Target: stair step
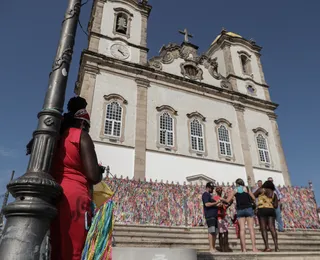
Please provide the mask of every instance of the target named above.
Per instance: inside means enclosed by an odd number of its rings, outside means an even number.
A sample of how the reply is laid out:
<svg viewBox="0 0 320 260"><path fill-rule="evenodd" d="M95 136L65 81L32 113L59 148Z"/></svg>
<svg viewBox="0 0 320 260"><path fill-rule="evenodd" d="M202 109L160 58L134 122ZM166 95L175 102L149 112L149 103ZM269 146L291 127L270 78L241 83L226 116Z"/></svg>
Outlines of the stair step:
<svg viewBox="0 0 320 260"><path fill-rule="evenodd" d="M147 232L139 230L139 231L126 230L122 230L116 229L114 232L114 236L117 237L123 236L136 237L151 237L174 238L181 238L182 235L186 237L188 239L194 239L196 238L207 239L207 232L205 233L181 232L183 233L171 232L159 232L155 231L151 232ZM293 233L292 234L288 233L278 233L278 236L279 240L285 239L290 240L297 240L295 239L302 240L319 240L320 242L320 234L319 236L309 235L297 235ZM236 234L234 233L229 233L229 238L232 239L237 239ZM256 234L256 239L262 239L260 232ZM271 238L271 234L269 232L268 236ZM249 233L246 233L246 236L249 237Z"/></svg>
<svg viewBox="0 0 320 260"><path fill-rule="evenodd" d="M271 252L269 253L218 253L214 255L212 255L208 253L198 253L197 258L197 260L268 260L272 259L279 260L277 259L286 260L319 260L320 258L320 252L302 252L296 253L298 252Z"/></svg>
<svg viewBox="0 0 320 260"><path fill-rule="evenodd" d="M189 249L193 249L200 253L207 252L209 247L205 245L200 248L199 247L195 248L189 245L183 245L177 244L173 246L169 244L161 243L163 244L150 244L146 245L142 244L134 244L128 243L130 244L125 243L127 244L116 244L116 248L128 248L126 247L135 248L176 248ZM293 246L289 247L280 247L281 251L284 252L294 252L298 253L309 252L317 252L320 254L319 249L320 251L319 247L307 248L304 247L296 248ZM230 247L234 253L241 253L240 246L239 246L235 248L231 246ZM262 245L257 245L257 248L262 251L265 247ZM253 249L251 247L247 246L247 250L250 251ZM273 249L272 245L270 249Z"/></svg>
<svg viewBox="0 0 320 260"><path fill-rule="evenodd" d="M152 232L179 233L183 233L187 232L194 233L207 233L207 228L203 227L193 227L189 228L183 227L173 227L151 226L146 226L140 225L142 226L130 225L121 225L117 224L115 227L115 230L124 230L139 231L148 232ZM285 232L279 232L279 234L292 234L297 235L320 236L320 230L315 230L309 229L311 230L288 230ZM235 233L235 228L231 227L230 226L229 231L230 234ZM259 229L255 228L256 233L260 233ZM246 231L248 234L248 229Z"/></svg>
<svg viewBox="0 0 320 260"><path fill-rule="evenodd" d="M122 248L130 247L135 248L170 248L175 249L180 248L185 249L193 249L200 253L208 252L208 247L207 228L203 227L194 227L189 228L183 227L166 227L158 226L136 225L129 225L117 224L114 231L115 245ZM320 251L320 230L292 230L278 233L278 238L280 250L283 252L295 252L300 256L297 252L309 252L313 257L312 252L316 252ZM229 245L233 252L240 252L240 241L236 236L235 228L229 228ZM256 238L257 249L264 250L264 244L259 230L255 228ZM249 232L250 231L246 230L246 241L248 251L252 250ZM274 247L270 231L268 234L270 246L272 249ZM227 259L225 254L218 259ZM199 257L209 257L204 254ZM304 258L296 258L297 254L294 259L306 259ZM264 259L258 257L253 259ZM215 244L218 246L218 239ZM207 258L210 259L217 259L215 258Z"/></svg>
<svg viewBox="0 0 320 260"><path fill-rule="evenodd" d="M200 244L207 243L208 239L206 237L202 238L186 238L182 237L176 238L168 237L166 238L162 236L151 236L147 237L143 236L132 236L129 235L125 236L115 236L115 240L118 241L129 241L142 242L142 243L151 241L160 242L172 243L172 244L176 243L183 244ZM320 245L320 241L318 240L311 240L291 239L281 239L280 241L279 239L279 244L297 244L316 245ZM229 238L229 243L239 243L240 241L239 239L233 238ZM258 243L263 243L262 237L261 239L257 238L256 241ZM251 240L247 237L245 242L250 243ZM272 244L273 242L271 238L269 238L269 242Z"/></svg>

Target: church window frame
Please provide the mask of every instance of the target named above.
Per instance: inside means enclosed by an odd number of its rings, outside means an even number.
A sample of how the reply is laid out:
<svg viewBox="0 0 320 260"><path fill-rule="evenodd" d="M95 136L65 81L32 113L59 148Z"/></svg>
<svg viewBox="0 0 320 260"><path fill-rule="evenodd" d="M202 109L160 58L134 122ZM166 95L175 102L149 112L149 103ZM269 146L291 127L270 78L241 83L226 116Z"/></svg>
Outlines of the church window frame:
<svg viewBox="0 0 320 260"><path fill-rule="evenodd" d="M269 136L268 132L264 129L260 127L253 129L256 147L256 148L259 164L262 166L269 168L272 166L272 160L270 150L269 142L268 138Z"/></svg>
<svg viewBox="0 0 320 260"><path fill-rule="evenodd" d="M188 127L189 151L191 154L195 154L199 156L207 156L206 134L206 127L205 125L206 119L203 115L198 112L193 112L189 114L187 114L188 122L187 121Z"/></svg>
<svg viewBox="0 0 320 260"><path fill-rule="evenodd" d="M241 67L241 71L243 75L247 75L251 77L253 76L252 72L251 59L251 55L244 51L238 51L240 62Z"/></svg>
<svg viewBox="0 0 320 260"><path fill-rule="evenodd" d="M224 159L228 161L235 161L235 157L234 152L232 140L232 123L228 121L229 120L223 118L219 118L219 119L213 121L216 125L215 130L216 130L217 142L218 155L220 159Z"/></svg>
<svg viewBox="0 0 320 260"><path fill-rule="evenodd" d="M176 110L174 110L171 106L165 105L163 105L155 108L158 112L157 119L157 137L158 135L157 142L157 147L165 149L167 151L175 151L177 150L176 129L176 116L178 115Z"/></svg>
<svg viewBox="0 0 320 260"><path fill-rule="evenodd" d="M120 7L116 8L114 8L114 18L113 33L114 35L118 35L123 36L129 39L130 37L131 26L133 15L132 13L125 9ZM119 26L119 24L118 23L120 18L122 18L126 20L126 26L125 24L126 31L124 32L120 32L122 31L118 28ZM123 25L122 27L124 27Z"/></svg>
<svg viewBox="0 0 320 260"><path fill-rule="evenodd" d="M101 132L100 136L102 140L107 140L111 142L124 142L124 134L125 124L126 112L128 101L120 95L112 93L114 94L104 95L103 112L103 118ZM107 131L107 127L111 128L111 133L105 132ZM116 111L115 109L110 106L117 106Z"/></svg>

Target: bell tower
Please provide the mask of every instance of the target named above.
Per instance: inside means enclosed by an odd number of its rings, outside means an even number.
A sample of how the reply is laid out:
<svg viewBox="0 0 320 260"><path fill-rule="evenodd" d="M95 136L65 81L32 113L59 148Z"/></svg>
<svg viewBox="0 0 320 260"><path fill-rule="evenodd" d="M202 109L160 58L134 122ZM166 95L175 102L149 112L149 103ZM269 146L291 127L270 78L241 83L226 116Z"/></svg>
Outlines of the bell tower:
<svg viewBox="0 0 320 260"><path fill-rule="evenodd" d="M146 0L94 0L88 31L89 31L89 45L88 50L110 57L121 60L134 63L138 63L143 65L147 64L147 54L148 50L147 45L147 21L151 11L151 7Z"/></svg>

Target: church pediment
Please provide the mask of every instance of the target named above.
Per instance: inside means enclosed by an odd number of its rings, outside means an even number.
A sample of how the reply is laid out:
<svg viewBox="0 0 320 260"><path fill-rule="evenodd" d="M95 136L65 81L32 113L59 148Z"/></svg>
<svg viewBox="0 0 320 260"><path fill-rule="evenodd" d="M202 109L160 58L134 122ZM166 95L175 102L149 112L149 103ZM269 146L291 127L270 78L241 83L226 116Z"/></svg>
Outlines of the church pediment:
<svg viewBox="0 0 320 260"><path fill-rule="evenodd" d="M188 42L184 42L180 45L174 43L170 43L161 47L159 56L155 56L149 60L148 65L156 70L162 71L179 76L191 79L191 80L204 81L213 85L218 86L229 89L231 88L231 84L218 72L218 63L216 58L210 58L204 54L200 55L198 53L198 47Z"/></svg>
<svg viewBox="0 0 320 260"><path fill-rule="evenodd" d="M189 176L186 178L189 183L194 184L206 184L207 182L211 182L215 183L216 181L213 179L203 174L199 174L195 175Z"/></svg>

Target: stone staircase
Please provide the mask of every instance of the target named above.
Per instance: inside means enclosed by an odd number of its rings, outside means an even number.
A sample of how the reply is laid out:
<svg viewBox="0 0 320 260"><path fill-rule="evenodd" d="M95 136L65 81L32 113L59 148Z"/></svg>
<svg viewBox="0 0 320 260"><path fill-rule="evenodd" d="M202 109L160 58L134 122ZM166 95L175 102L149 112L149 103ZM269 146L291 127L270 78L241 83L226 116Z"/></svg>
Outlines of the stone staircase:
<svg viewBox="0 0 320 260"><path fill-rule="evenodd" d="M229 244L234 253L222 253L212 256L207 253L208 249L207 231L205 227L196 227L192 228L178 227L169 227L138 225L128 225L116 224L114 234L115 248L169 248L192 249L196 250L198 254L198 260L225 259L267 259L266 257L277 259L320 259L320 231L312 230L307 230L287 231L283 233L278 233L280 253L260 253L256 254L252 253L244 254L240 253L240 240L236 238L235 229L230 228L229 235ZM263 241L259 230L256 230L256 241L258 249L264 250ZM246 237L247 239L247 250L251 250L250 236L247 231ZM273 244L271 234L269 234L270 247L273 248Z"/></svg>

